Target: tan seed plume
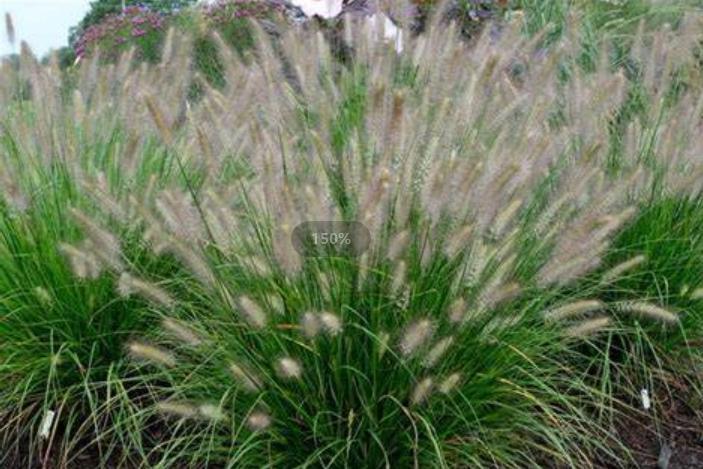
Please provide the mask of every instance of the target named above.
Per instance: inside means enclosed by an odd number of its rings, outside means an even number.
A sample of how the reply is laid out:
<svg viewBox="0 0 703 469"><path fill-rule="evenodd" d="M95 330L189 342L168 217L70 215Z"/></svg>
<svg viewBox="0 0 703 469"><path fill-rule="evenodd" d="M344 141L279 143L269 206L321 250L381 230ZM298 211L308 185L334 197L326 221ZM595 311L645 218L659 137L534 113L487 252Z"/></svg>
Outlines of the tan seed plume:
<svg viewBox="0 0 703 469"><path fill-rule="evenodd" d="M626 273L644 264L647 260L646 256L642 255L638 255L615 266L611 269L604 273L602 277L601 282L605 284L610 283L616 280Z"/></svg>
<svg viewBox="0 0 703 469"><path fill-rule="evenodd" d="M272 423L272 419L266 412L256 411L249 415L247 419L247 424L248 428L252 431L262 431L270 427Z"/></svg>
<svg viewBox="0 0 703 469"><path fill-rule="evenodd" d="M411 403L414 405L418 405L424 402L429 398L431 393L434 386L434 383L431 377L426 377L419 382L415 387L412 392L411 397Z"/></svg>
<svg viewBox="0 0 703 469"><path fill-rule="evenodd" d="M156 404L156 409L160 412L169 415L187 419L191 419L197 417L199 412L197 407L190 403L173 401L163 401Z"/></svg>
<svg viewBox="0 0 703 469"><path fill-rule="evenodd" d="M581 300L575 302L569 303L565 305L545 311L543 314L544 319L551 322L563 320L582 315L602 310L607 306L599 300Z"/></svg>
<svg viewBox="0 0 703 469"><path fill-rule="evenodd" d="M139 342L133 342L128 345L128 351L133 357L153 363L162 365L168 367L174 367L176 364L176 359L171 353L159 347Z"/></svg>
<svg viewBox="0 0 703 469"><path fill-rule="evenodd" d="M167 292L159 287L149 282L137 278L126 272L121 274L118 284L118 291L123 297L128 297L135 293L142 296L154 304L170 309L174 307L175 302Z"/></svg>
<svg viewBox="0 0 703 469"><path fill-rule="evenodd" d="M199 334L192 329L181 322L171 318L165 318L162 322L162 327L168 332L178 339L182 341L186 344L192 347L196 347L202 345L204 341Z"/></svg>
<svg viewBox="0 0 703 469"><path fill-rule="evenodd" d="M441 382L438 388L438 391L443 394L449 394L457 387L461 380L461 374L457 372L450 375Z"/></svg>
<svg viewBox="0 0 703 469"><path fill-rule="evenodd" d="M427 319L421 319L407 327L402 337L401 338L399 346L402 353L406 356L412 355L425 345L432 337L434 328L432 322Z"/></svg>
<svg viewBox="0 0 703 469"><path fill-rule="evenodd" d="M634 301L617 303L614 308L620 312L634 314L647 318L663 322L669 324L676 324L679 320L678 315L660 306L651 303Z"/></svg>
<svg viewBox="0 0 703 469"><path fill-rule="evenodd" d="M602 316L604 317L598 317L586 320L568 328L564 331L565 335L569 337L581 338L601 332L611 324L611 319L608 317Z"/></svg>

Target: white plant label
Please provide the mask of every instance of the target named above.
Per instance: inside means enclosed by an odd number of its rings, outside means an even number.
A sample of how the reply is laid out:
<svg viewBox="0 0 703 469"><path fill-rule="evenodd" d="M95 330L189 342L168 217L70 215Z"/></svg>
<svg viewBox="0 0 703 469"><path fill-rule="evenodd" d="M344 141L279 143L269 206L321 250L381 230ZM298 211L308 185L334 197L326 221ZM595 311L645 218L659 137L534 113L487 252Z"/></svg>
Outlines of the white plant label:
<svg viewBox="0 0 703 469"><path fill-rule="evenodd" d="M43 439L48 438L50 431L52 425L55 417L55 412L52 410L48 410L45 414L40 426L39 437Z"/></svg>
<svg viewBox="0 0 703 469"><path fill-rule="evenodd" d="M643 388L641 391L641 396L642 406L644 410L649 410L651 407L651 401L650 396L648 390Z"/></svg>

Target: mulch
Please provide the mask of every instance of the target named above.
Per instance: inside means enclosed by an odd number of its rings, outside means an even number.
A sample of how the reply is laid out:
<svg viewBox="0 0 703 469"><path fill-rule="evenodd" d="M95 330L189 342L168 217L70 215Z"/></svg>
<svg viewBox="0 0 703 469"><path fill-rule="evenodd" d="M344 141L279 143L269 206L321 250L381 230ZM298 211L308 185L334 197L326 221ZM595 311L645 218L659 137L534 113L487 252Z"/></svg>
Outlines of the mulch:
<svg viewBox="0 0 703 469"><path fill-rule="evenodd" d="M616 424L615 433L622 444L630 450L634 459L632 467L644 468L679 469L703 468L703 409L699 404L692 406L688 400L694 396L686 384L679 382L670 383L672 393L660 393L663 397L657 404L657 417L647 411L626 413ZM596 467L608 468L617 467L607 462L600 462Z"/></svg>

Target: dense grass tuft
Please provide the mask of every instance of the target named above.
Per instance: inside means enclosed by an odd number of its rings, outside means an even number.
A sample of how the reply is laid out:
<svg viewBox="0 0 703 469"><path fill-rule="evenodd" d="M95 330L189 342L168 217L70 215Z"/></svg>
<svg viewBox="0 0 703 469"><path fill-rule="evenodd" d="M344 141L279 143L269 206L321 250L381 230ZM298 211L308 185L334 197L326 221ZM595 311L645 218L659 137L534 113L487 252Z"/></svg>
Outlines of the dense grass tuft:
<svg viewBox="0 0 703 469"><path fill-rule="evenodd" d="M345 24L345 57L340 57L318 30L292 30L273 38L253 24L254 51L247 62L221 42L222 80L216 88L196 77L189 41L172 33L160 63L135 67L129 53L109 67L93 57L73 71L74 84L65 82L55 62L42 66L25 49L19 68L4 64L0 87L2 214L0 237L0 398L4 454L43 461L50 455L69 466L84 444L98 451L102 461L128 465L257 467L340 466L430 467L563 465L584 466L605 459L624 466L633 461L612 430L622 406L633 412L641 388L659 392L668 374L678 373L695 385L698 376L680 369L701 359L691 348L700 337L702 143L699 136L703 100L692 80L700 34L696 17L682 17L676 28L636 34L622 61L611 61L607 44L596 44L591 61L583 61L583 45L568 25L548 42L524 36L521 22L488 28L468 46L453 26L436 17L423 34L398 45L374 38L372 24ZM294 245L305 222L334 222L353 246L304 256ZM48 434L39 434L51 410Z"/></svg>

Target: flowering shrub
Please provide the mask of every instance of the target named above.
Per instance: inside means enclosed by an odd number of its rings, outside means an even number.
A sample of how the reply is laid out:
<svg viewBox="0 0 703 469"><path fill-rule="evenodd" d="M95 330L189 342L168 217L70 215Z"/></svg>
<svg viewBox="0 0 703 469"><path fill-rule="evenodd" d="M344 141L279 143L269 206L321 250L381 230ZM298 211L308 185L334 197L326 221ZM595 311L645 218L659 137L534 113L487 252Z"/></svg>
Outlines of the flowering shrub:
<svg viewBox="0 0 703 469"><path fill-rule="evenodd" d="M461 32L464 37L471 38L477 36L484 25L489 21L499 18L499 12L503 11L508 6L507 1L501 0L456 0L444 3L437 0L415 0L413 3L418 7L418 17L414 26L419 29L424 29L424 25L429 15L439 6L444 6L443 14L446 19L457 23Z"/></svg>
<svg viewBox="0 0 703 469"><path fill-rule="evenodd" d="M274 11L283 12L283 7L279 4L248 0L218 0L217 2L203 6L203 14L210 24L219 27L227 26L232 21L245 18L264 18L269 16Z"/></svg>
<svg viewBox="0 0 703 469"><path fill-rule="evenodd" d="M98 49L109 59L113 59L132 46L136 46L145 60L155 61L158 56L158 46L163 39L167 16L143 6L130 6L119 14L108 16L102 23L88 27L75 45L75 49L77 57L84 57L93 53Z"/></svg>
<svg viewBox="0 0 703 469"><path fill-rule="evenodd" d="M219 0L218 2L206 5L202 9L202 14L207 31L216 31L231 46L241 53L251 48L254 44L254 40L249 22L250 20L269 18L277 11L282 11L281 7L277 4L266 2L246 0ZM209 60L217 60L214 44L206 37L202 37L200 47L196 46L196 61Z"/></svg>
<svg viewBox="0 0 703 469"><path fill-rule="evenodd" d="M252 48L254 43L249 20L270 18L277 13L284 13L284 8L281 3L246 0L220 0L214 3L207 4L195 10L179 10L171 14L163 13L144 6L133 6L126 8L123 12L109 16L99 24L88 27L76 43L75 52L78 57L84 58L90 56L99 50L104 60L113 61L129 48L136 47L140 59L155 63L159 59L161 47L166 37L166 30L171 27L194 34L194 60L196 69L202 73L211 84L223 85L223 67L215 45L208 33L215 31L232 47L241 53Z"/></svg>

